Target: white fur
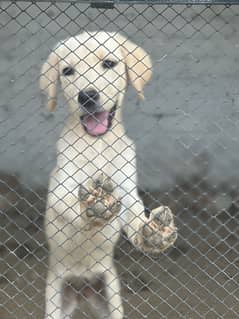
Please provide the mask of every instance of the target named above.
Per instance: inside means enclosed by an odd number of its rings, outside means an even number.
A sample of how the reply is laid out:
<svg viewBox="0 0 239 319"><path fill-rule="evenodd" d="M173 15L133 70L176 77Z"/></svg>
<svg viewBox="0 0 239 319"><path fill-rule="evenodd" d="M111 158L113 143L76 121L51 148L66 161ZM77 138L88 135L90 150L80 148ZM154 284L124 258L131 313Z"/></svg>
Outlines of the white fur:
<svg viewBox="0 0 239 319"><path fill-rule="evenodd" d="M43 66L40 85L49 94L48 108L54 108L56 99L56 83L59 79L70 110L70 115L57 144L57 164L51 175L50 180L45 223L45 227L50 248L49 267L46 292L46 310L45 319L58 319L69 318L75 307L76 303L74 297L63 310L61 288L64 281L73 276L91 279L98 273L104 274L106 285L108 308L102 306L97 312L102 317L107 314L109 319L123 319L123 311L120 293L120 283L113 262L113 249L122 228L126 231L130 240L134 243L135 234L146 221L143 204L137 193L137 181L135 155L135 148L133 142L126 136L121 117L121 108L128 79L135 88L141 98L143 94L143 86L149 80L151 73L151 66L150 59L146 52L122 36L116 33L96 32L86 33L70 38L58 44ZM122 209L119 215L103 226L85 230L86 220L82 217L78 195L79 185L87 185L88 180L96 177L102 171L115 182L117 196L121 196ZM100 102L106 110L110 110L117 101L118 106L112 127L106 134L100 137L92 137L85 132L80 121L81 112L77 100L78 91L91 87L95 88L100 94ZM116 58L118 63L114 70L105 71L101 65L102 59L110 56ZM65 79L61 74L62 68L69 63L77 69L77 75ZM128 76L125 72L128 67Z"/></svg>

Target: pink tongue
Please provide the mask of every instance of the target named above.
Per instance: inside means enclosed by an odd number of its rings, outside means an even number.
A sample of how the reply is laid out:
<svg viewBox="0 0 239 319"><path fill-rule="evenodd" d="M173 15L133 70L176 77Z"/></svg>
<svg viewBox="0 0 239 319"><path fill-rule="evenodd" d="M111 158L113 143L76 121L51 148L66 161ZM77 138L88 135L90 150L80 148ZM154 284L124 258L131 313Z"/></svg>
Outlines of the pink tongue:
<svg viewBox="0 0 239 319"><path fill-rule="evenodd" d="M109 112L104 111L99 113L95 113L92 115L86 115L83 120L85 126L88 133L95 136L101 135L105 133L107 131L108 127L108 122Z"/></svg>

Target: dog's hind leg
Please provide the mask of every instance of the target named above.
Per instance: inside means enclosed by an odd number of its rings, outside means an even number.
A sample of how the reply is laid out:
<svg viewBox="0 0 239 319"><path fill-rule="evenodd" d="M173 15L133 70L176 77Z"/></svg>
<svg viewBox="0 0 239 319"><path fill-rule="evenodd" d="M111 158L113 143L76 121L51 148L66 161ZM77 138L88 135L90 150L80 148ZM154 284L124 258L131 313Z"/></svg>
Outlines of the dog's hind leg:
<svg viewBox="0 0 239 319"><path fill-rule="evenodd" d="M87 281L87 285L80 289L80 294L78 295L78 299L79 303L83 301L88 303L93 314L95 315L94 318L101 319L123 319L123 311L120 293L120 285L118 277L114 267L111 263L108 270L107 268L99 277L98 275L90 281Z"/></svg>
<svg viewBox="0 0 239 319"><path fill-rule="evenodd" d="M104 297L94 294L92 296L88 298L88 302L94 315L95 315L97 319L112 319L111 315L110 314L108 304Z"/></svg>
<svg viewBox="0 0 239 319"><path fill-rule="evenodd" d="M63 293L63 300L62 315L62 319L71 319L74 311L77 305L78 305L77 294L73 286L72 288L67 282L64 286Z"/></svg>
<svg viewBox="0 0 239 319"><path fill-rule="evenodd" d="M86 301L90 304L91 309L96 316L96 318L103 319L123 319L123 309L121 297L120 292L120 283L115 267L111 264L108 269L104 271L102 282L101 289L97 289L92 285L88 293L84 292L84 297Z"/></svg>
<svg viewBox="0 0 239 319"><path fill-rule="evenodd" d="M48 273L47 279L46 294L46 304L45 315L45 319L62 319L62 291L63 279L61 276L54 272L50 270Z"/></svg>
<svg viewBox="0 0 239 319"><path fill-rule="evenodd" d="M124 315L121 296L120 291L120 282L115 268L113 265L104 273L105 281L105 285L106 299L108 303L108 306L110 315L110 319L122 319Z"/></svg>

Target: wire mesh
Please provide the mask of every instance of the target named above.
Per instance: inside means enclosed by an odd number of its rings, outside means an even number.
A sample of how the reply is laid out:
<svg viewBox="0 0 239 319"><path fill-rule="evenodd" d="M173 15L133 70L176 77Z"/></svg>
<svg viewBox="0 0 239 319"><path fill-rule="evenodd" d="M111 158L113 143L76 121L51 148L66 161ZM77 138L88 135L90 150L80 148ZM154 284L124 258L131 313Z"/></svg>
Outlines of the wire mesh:
<svg viewBox="0 0 239 319"><path fill-rule="evenodd" d="M239 231L238 220L238 95L238 22L239 9L235 1L214 5L201 1L201 5L163 1L107 1L103 3L92 1L93 6L85 1L57 2L29 1L0 1L0 91L0 137L1 141L0 180L0 285L1 289L0 317L4 319L21 318L39 318L52 319L69 318L74 308L73 318L130 318L237 319L239 311L238 242ZM173 212L178 234L175 242L175 230L169 210L155 211L160 205L167 205Z"/></svg>

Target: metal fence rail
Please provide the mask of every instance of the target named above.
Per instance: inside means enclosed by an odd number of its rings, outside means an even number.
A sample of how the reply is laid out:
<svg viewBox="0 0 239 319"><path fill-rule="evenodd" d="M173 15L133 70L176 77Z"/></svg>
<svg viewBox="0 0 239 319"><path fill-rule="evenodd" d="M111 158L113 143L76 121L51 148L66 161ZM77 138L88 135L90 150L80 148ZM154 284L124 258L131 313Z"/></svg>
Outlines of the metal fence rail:
<svg viewBox="0 0 239 319"><path fill-rule="evenodd" d="M239 243L238 205L239 121L238 57L239 43L239 1L155 1L23 1L0 1L0 206L0 319L23 318L70 319L69 308L61 315L59 309L63 305L77 306L72 318L96 318L119 319L123 318L208 319L237 319L239 311ZM179 238L162 253L162 234L167 237L167 243L175 240L170 213L157 213L152 222L154 209L161 205L167 205L173 211ZM101 172L110 177L109 183L91 184ZM144 202L145 213L139 216L142 205L135 188ZM48 187L49 174L57 164L57 168ZM91 198L84 193L84 186L92 190ZM58 296L62 290L65 294L63 304ZM135 168L134 145L136 149L137 166ZM97 273L96 280L91 281L93 272ZM44 220L47 205L48 215ZM136 184L135 169L138 177Z"/></svg>
<svg viewBox="0 0 239 319"><path fill-rule="evenodd" d="M147 0L149 1L141 0L101 0L103 1L93 0L89 1L85 0L72 0L74 1L66 0L60 0L57 2L61 3L65 3L70 2L71 4L75 4L80 3L90 4L102 6L106 5L115 4L119 5L120 4L126 4L130 5L139 4L154 5L158 4L163 5L174 5L178 4L185 5L209 5L207 6L214 5L226 5L230 6L233 5L237 5L239 2L238 0L226 1L228 0L194 0L196 1L190 0ZM40 1L35 1L37 2L41 3L42 2L50 2L46 0L38 0ZM25 2L25 0L19 0L16 2ZM36 2L34 1L31 3L35 3Z"/></svg>

